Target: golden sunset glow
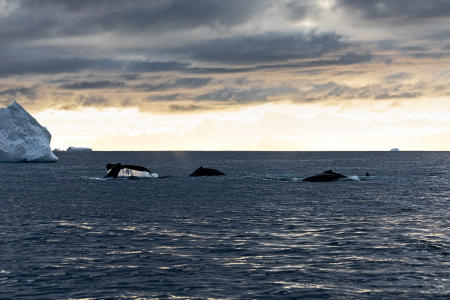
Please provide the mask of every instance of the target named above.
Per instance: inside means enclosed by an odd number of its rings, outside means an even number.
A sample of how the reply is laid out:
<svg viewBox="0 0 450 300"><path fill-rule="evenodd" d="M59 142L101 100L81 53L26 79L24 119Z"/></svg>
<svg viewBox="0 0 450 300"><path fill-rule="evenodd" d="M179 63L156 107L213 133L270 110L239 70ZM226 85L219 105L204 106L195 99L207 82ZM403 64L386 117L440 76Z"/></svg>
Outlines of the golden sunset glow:
<svg viewBox="0 0 450 300"><path fill-rule="evenodd" d="M64 149L71 145L78 145L91 147L97 150L292 150L387 150L395 146L407 150L444 150L450 148L450 115L446 112L450 110L450 103L445 99L421 100L412 101L372 103L370 107L356 103L349 105L332 104L324 106L308 104L300 105L285 103L258 105L230 111L194 113L164 114L140 112L136 109L88 109L80 111L59 111L47 110L36 114L37 119L46 126L54 134L52 145L57 148Z"/></svg>

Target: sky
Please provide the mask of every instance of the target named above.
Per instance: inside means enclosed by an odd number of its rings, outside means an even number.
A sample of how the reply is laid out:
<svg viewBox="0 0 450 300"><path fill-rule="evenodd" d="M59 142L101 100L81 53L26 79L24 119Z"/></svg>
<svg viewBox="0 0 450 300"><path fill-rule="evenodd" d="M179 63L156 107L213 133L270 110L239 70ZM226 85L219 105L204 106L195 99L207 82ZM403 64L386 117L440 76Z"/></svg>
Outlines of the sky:
<svg viewBox="0 0 450 300"><path fill-rule="evenodd" d="M52 133L52 147L64 149L70 146L82 146L100 150L387 150L395 147L405 150L450 150L450 0L272 0L164 0L144 1L0 0L0 106L7 106L16 100Z"/></svg>

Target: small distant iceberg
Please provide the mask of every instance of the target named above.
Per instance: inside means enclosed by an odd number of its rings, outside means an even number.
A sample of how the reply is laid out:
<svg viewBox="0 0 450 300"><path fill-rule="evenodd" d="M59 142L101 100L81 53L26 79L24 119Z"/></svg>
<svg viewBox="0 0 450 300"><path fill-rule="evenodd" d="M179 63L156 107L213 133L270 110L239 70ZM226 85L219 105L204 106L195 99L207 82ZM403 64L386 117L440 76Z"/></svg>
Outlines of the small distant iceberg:
<svg viewBox="0 0 450 300"><path fill-rule="evenodd" d="M65 150L68 152L92 152L92 149L87 147L69 147Z"/></svg>
<svg viewBox="0 0 450 300"><path fill-rule="evenodd" d="M392 148L390 151L396 152L399 151L399 148Z"/></svg>
<svg viewBox="0 0 450 300"><path fill-rule="evenodd" d="M0 108L0 162L54 162L58 161L58 157L52 152L50 147L51 135L49 131L38 123L19 103L15 102L6 108Z"/></svg>

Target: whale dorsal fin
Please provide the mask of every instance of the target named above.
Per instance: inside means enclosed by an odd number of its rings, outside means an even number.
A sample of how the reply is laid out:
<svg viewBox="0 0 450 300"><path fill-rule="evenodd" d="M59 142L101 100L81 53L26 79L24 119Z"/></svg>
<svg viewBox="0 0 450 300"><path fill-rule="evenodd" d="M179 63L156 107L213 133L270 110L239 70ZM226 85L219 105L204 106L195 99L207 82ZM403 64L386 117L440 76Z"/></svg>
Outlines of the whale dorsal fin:
<svg viewBox="0 0 450 300"><path fill-rule="evenodd" d="M331 170L326 170L328 171L324 171L323 173L327 174L331 174L335 173Z"/></svg>

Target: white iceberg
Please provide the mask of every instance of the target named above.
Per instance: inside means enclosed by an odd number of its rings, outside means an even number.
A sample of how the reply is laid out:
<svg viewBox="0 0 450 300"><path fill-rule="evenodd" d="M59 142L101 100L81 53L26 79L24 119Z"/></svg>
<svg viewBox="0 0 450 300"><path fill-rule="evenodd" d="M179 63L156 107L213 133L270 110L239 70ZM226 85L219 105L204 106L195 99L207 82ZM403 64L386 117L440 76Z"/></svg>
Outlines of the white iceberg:
<svg viewBox="0 0 450 300"><path fill-rule="evenodd" d="M6 108L0 108L0 162L56 162L58 159L52 151L50 147L51 135L49 131L38 123L19 103L15 102Z"/></svg>

